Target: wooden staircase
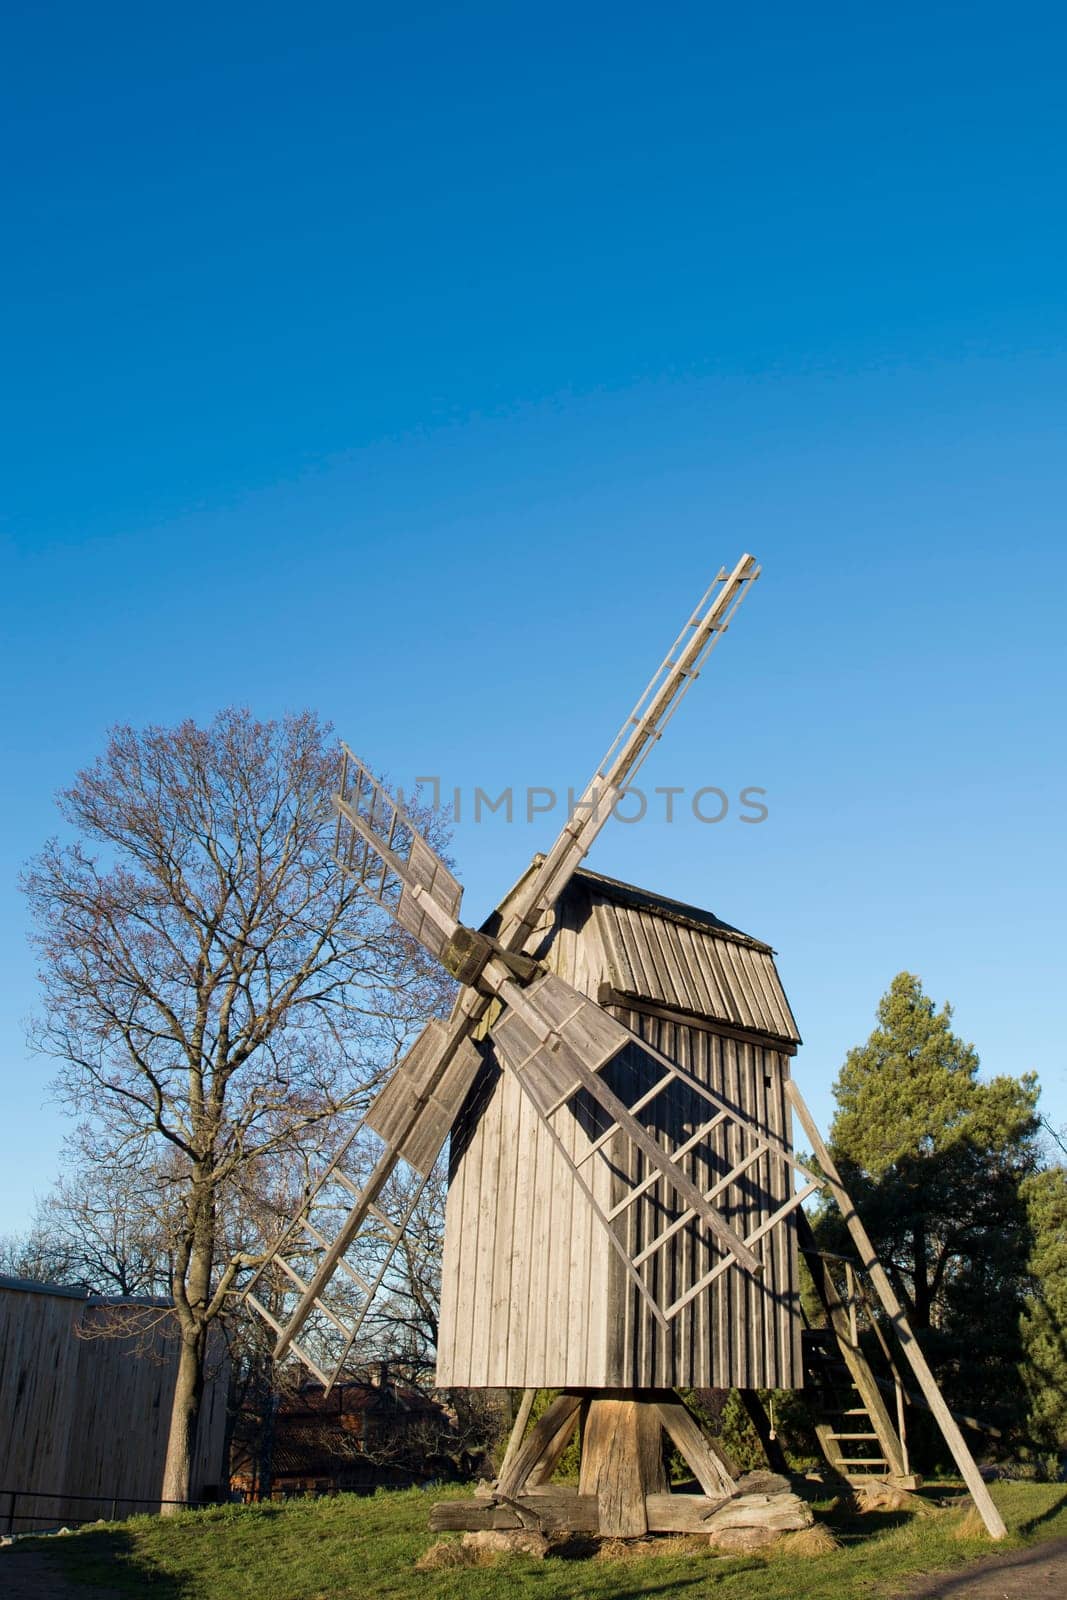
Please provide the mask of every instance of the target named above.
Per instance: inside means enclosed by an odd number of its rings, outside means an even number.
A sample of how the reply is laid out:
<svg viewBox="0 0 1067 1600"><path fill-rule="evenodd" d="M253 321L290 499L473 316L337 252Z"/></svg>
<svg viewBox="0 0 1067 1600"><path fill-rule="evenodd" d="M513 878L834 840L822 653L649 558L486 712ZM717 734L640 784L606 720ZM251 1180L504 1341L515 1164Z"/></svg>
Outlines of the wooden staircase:
<svg viewBox="0 0 1067 1600"><path fill-rule="evenodd" d="M834 1471L851 1482L862 1482L871 1478L891 1482L894 1486L913 1489L919 1487L919 1478L908 1470L906 1444L890 1421L887 1427L884 1403L872 1415L842 1356L832 1329L808 1329L803 1332L805 1396L815 1416L815 1430L824 1456Z"/></svg>
<svg viewBox="0 0 1067 1600"><path fill-rule="evenodd" d="M904 1409L905 1394L899 1373L851 1262L820 1252L803 1211L799 1212L799 1243L826 1317L826 1326L803 1330L805 1394L814 1411L816 1434L829 1467L850 1482L861 1483L873 1478L903 1489L918 1489L921 1479L909 1469ZM861 1346L858 1321L864 1312L892 1375L897 1417L891 1416L882 1388ZM833 1264L844 1279L843 1293L830 1270Z"/></svg>

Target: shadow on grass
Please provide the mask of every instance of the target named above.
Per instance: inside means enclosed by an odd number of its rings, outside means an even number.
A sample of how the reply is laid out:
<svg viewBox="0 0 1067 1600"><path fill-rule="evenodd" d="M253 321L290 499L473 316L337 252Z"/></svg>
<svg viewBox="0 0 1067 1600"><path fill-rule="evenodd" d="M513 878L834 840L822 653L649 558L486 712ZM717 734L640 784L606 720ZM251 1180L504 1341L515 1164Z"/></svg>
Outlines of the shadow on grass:
<svg viewBox="0 0 1067 1600"><path fill-rule="evenodd" d="M46 1557L71 1585L84 1586L88 1597L94 1590L134 1595L150 1594L158 1600L195 1600L195 1589L183 1578L163 1570L137 1550L136 1540L120 1526L82 1532L70 1540L51 1540L36 1547Z"/></svg>
<svg viewBox="0 0 1067 1600"><path fill-rule="evenodd" d="M866 1543L875 1535L886 1533L903 1526L913 1524L915 1520L915 1514L907 1510L873 1510L861 1513L837 1508L821 1513L818 1520L823 1521L843 1547Z"/></svg>
<svg viewBox="0 0 1067 1600"><path fill-rule="evenodd" d="M638 1586L612 1591L611 1600L643 1600L647 1597L662 1593L677 1594L684 1589L698 1586L705 1590L749 1570L763 1570L763 1564L756 1562L746 1564L731 1563L731 1572L703 1572L690 1578L683 1579L675 1578L666 1580L660 1584L650 1584L643 1582Z"/></svg>
<svg viewBox="0 0 1067 1600"><path fill-rule="evenodd" d="M1019 1532L1025 1537L1031 1534L1044 1523L1054 1518L1067 1504L1067 1490L1057 1500L1038 1515L1019 1525Z"/></svg>

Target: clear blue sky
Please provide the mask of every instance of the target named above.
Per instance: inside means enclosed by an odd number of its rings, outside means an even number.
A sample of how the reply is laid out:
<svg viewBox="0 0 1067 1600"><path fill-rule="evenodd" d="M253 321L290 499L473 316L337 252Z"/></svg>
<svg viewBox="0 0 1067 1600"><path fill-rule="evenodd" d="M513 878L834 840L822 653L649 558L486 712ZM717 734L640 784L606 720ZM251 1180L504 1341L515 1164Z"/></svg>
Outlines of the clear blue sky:
<svg viewBox="0 0 1067 1600"><path fill-rule="evenodd" d="M916 970L993 1071L1039 1070L1052 1116L1067 1121L1062 1021L1067 261L1063 10L1050 6L510 6L8 6L3 29L2 470L3 741L0 1233L21 1226L55 1174L63 1121L47 1101L48 1064L26 1056L21 1021L35 1001L15 872L53 828L52 796L121 720L167 722L239 701L266 715L310 703L400 783L427 772L466 788L580 784L713 571L751 548L765 575L648 768L648 784L767 788L767 823L612 825L590 864L702 904L772 942L806 1043L797 1072L824 1121L832 1077L896 970ZM455 852L477 917L554 830L498 820L459 828Z"/></svg>

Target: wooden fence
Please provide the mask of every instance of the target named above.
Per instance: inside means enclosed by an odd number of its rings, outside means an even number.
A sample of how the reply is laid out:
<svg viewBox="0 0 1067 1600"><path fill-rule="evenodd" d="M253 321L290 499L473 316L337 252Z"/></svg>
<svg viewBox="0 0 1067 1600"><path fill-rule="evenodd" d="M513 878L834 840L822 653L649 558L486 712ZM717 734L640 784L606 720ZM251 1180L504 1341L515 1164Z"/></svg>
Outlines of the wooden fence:
<svg viewBox="0 0 1067 1600"><path fill-rule="evenodd" d="M172 1316L149 1303L100 1300L78 1291L0 1277L0 1492L0 1524L6 1529L11 1491L22 1495L14 1531L158 1508L176 1369L176 1340ZM215 1363L205 1392L191 1498L211 1497L225 1483L226 1363Z"/></svg>

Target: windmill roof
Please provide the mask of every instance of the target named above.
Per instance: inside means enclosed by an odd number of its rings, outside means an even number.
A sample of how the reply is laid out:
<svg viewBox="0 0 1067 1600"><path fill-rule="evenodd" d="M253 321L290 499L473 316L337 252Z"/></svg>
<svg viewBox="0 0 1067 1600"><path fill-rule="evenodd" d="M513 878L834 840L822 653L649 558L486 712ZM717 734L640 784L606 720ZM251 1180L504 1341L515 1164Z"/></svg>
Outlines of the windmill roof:
<svg viewBox="0 0 1067 1600"><path fill-rule="evenodd" d="M564 896L578 912L578 922L586 920L579 903L586 902L602 946L608 985L620 995L756 1033L795 1046L801 1040L774 963L774 949L705 910L582 868L575 873Z"/></svg>
<svg viewBox="0 0 1067 1600"><path fill-rule="evenodd" d="M719 938L735 939L751 948L774 955L772 947L722 920L709 911L675 899L581 867L574 874L574 880L586 884L595 897L634 909L645 909L659 917L713 932Z"/></svg>

